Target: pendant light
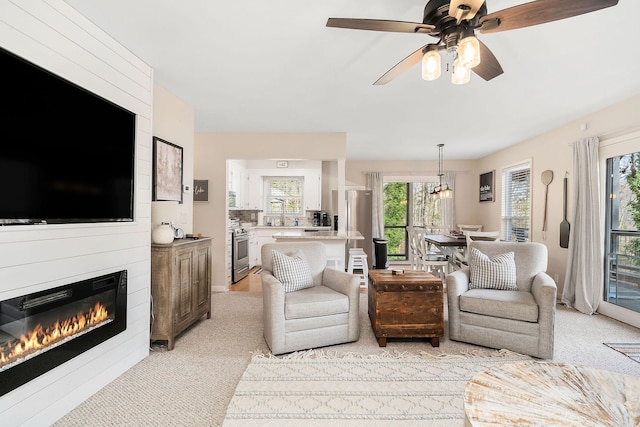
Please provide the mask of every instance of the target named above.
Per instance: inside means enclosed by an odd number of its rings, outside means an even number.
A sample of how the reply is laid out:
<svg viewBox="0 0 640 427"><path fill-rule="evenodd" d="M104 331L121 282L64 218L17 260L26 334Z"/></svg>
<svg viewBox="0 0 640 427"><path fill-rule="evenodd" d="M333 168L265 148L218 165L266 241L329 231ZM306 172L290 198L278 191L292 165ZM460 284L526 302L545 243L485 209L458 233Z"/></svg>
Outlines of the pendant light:
<svg viewBox="0 0 640 427"><path fill-rule="evenodd" d="M472 30L468 30L463 33L457 46L458 60L462 66L470 69L475 67L480 64L481 60L480 55L480 47L478 39L475 36Z"/></svg>
<svg viewBox="0 0 640 427"><path fill-rule="evenodd" d="M435 80L439 78L441 73L441 59L439 51L437 46L433 45L429 45L426 49L424 55L422 59L422 79L429 81Z"/></svg>
<svg viewBox="0 0 640 427"><path fill-rule="evenodd" d="M461 63L459 58L454 61L453 66L453 72L451 78L452 85L453 84L459 85L468 83L470 81L470 77L471 69L465 66Z"/></svg>
<svg viewBox="0 0 640 427"><path fill-rule="evenodd" d="M443 150L444 144L438 144L439 153L438 168L439 184L430 194L433 199L453 198L453 190L449 188L448 184L445 182L443 187L443 178L444 174L442 170L443 160Z"/></svg>

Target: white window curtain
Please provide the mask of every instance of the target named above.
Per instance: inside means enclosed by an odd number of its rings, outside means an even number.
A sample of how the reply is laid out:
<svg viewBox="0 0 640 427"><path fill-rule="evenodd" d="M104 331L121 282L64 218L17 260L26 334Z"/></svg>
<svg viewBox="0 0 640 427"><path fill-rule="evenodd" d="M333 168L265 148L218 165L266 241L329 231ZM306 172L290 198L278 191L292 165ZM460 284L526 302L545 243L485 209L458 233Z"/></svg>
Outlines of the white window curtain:
<svg viewBox="0 0 640 427"><path fill-rule="evenodd" d="M570 230L566 276L561 301L566 305L586 314L594 314L602 300L603 288L603 247L600 199L599 168L599 140L595 136L575 143L573 149L573 168L575 176L573 186L573 213Z"/></svg>
<svg viewBox="0 0 640 427"><path fill-rule="evenodd" d="M456 225L455 198L456 193L455 190L455 181L456 173L452 171L448 172L443 173L444 182L448 184L449 187L453 192L454 197L450 198L441 199L441 220L443 225L449 228L449 231L456 230Z"/></svg>
<svg viewBox="0 0 640 427"><path fill-rule="evenodd" d="M384 238L384 200L383 185L384 185L382 173L378 172L367 173L367 189L372 190L372 238Z"/></svg>

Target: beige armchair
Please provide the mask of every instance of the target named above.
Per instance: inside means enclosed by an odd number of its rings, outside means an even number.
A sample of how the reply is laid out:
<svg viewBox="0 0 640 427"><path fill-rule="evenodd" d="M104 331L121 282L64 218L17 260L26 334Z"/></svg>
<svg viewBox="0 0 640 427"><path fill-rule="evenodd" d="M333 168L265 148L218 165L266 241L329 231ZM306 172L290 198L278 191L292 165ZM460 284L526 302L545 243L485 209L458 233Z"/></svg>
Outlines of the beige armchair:
<svg viewBox="0 0 640 427"><path fill-rule="evenodd" d="M273 354L280 354L297 351L359 340L359 307L360 289L358 276L326 267L326 248L321 242L308 242L290 243L268 243L261 247L262 267L263 311L264 337ZM311 287L285 293L284 285L273 275L273 249L290 256L301 250L310 266L313 283Z"/></svg>
<svg viewBox="0 0 640 427"><path fill-rule="evenodd" d="M473 241L468 249L475 248L489 257L514 251L517 290L477 289L469 289L470 267L465 267L450 274L446 277L450 339L498 349L506 349L544 359L552 359L554 348L554 331L557 287L552 278L546 274L547 262L547 249L545 245L537 243L493 242Z"/></svg>

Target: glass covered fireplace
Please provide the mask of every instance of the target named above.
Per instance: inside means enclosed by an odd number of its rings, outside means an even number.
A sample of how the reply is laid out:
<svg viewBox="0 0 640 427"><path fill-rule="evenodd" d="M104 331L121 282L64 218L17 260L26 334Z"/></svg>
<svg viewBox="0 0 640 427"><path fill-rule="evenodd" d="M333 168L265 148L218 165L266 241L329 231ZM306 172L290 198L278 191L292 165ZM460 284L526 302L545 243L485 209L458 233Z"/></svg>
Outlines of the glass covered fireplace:
<svg viewBox="0 0 640 427"><path fill-rule="evenodd" d="M6 300L0 302L0 396L5 394L108 339L118 334L126 329L127 289L127 271L123 270L118 272Z"/></svg>

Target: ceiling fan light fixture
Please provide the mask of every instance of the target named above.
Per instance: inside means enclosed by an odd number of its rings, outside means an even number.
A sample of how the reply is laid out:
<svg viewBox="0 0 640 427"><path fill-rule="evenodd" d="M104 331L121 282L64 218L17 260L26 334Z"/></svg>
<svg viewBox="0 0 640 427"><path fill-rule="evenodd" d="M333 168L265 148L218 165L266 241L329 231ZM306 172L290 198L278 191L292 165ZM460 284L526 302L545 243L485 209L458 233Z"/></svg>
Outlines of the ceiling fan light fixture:
<svg viewBox="0 0 640 427"><path fill-rule="evenodd" d="M475 36L472 31L465 33L459 42L457 47L458 59L463 66L470 69L475 67L480 64L481 59L480 56L480 47L478 39Z"/></svg>
<svg viewBox="0 0 640 427"><path fill-rule="evenodd" d="M468 83L470 81L471 69L461 64L460 63L459 59L456 59L453 64L453 70L451 80L452 84L460 85Z"/></svg>
<svg viewBox="0 0 640 427"><path fill-rule="evenodd" d="M429 81L435 80L439 78L441 74L441 58L439 53L437 49L428 49L424 54L422 60L422 79Z"/></svg>

